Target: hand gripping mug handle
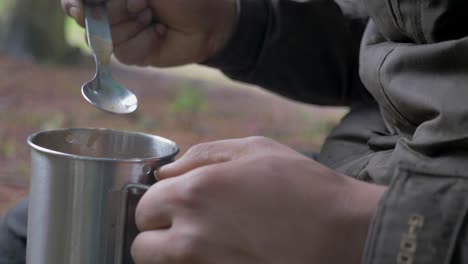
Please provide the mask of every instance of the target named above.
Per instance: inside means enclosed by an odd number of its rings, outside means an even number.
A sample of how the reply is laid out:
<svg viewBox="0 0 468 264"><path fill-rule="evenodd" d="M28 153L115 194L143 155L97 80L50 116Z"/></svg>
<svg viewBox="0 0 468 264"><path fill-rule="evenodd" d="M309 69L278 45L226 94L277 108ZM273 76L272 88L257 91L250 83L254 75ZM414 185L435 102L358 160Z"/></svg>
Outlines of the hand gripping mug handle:
<svg viewBox="0 0 468 264"><path fill-rule="evenodd" d="M150 185L140 184L136 183L132 183L124 186L121 190L122 196L120 200L120 205L118 219L118 224L116 244L115 260L114 263L117 264L121 264L122 262L124 246L126 217L128 202L128 195L129 191L133 189L140 190L145 192L152 186Z"/></svg>

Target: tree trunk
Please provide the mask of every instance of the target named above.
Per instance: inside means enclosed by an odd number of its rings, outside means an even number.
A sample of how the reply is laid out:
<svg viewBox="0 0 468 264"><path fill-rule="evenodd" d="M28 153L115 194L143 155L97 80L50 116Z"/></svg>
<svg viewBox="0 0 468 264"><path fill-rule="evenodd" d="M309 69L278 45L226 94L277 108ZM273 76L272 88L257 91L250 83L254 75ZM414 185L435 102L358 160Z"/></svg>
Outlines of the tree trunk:
<svg viewBox="0 0 468 264"><path fill-rule="evenodd" d="M9 54L22 58L51 63L71 63L74 61L67 61L75 59L79 55L79 51L70 47L66 42L64 26L65 16L60 6L60 1L56 0L8 0L5 4L3 12L3 27L0 33L0 50Z"/></svg>

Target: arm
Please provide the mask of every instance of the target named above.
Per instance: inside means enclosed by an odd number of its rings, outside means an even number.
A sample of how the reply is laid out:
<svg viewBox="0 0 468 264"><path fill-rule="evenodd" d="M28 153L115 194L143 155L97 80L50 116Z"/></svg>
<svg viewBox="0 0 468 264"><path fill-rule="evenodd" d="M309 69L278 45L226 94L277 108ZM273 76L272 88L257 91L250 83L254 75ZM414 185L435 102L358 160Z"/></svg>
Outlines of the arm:
<svg viewBox="0 0 468 264"><path fill-rule="evenodd" d="M365 17L354 4L345 4L351 1L340 1L340 6L331 0L313 0L303 1L281 0L239 0L240 12L237 26L231 39L223 50L213 58L205 63L218 68L234 79L258 85L296 100L310 103L328 105L346 105L354 101L371 100L360 81L358 71L359 44L366 21Z"/></svg>

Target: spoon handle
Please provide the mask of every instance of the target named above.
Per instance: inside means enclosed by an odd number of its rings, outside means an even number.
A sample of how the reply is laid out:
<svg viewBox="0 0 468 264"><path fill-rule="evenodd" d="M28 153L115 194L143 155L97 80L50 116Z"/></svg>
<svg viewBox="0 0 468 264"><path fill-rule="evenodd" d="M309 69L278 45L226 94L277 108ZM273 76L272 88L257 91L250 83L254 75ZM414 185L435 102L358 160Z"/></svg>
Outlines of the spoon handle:
<svg viewBox="0 0 468 264"><path fill-rule="evenodd" d="M93 5L85 4L85 18L87 37L89 46L93 50L96 63L99 71L106 70L109 64L110 60L113 50L113 46L111 33L109 23L106 5L104 2L103 4ZM98 66L103 66L103 68Z"/></svg>

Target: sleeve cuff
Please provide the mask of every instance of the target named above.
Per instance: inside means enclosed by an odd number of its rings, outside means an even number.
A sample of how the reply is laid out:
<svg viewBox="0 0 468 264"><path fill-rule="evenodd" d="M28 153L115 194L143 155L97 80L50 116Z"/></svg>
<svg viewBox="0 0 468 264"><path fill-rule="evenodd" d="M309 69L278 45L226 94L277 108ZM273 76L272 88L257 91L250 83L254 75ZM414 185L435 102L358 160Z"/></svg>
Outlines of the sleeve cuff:
<svg viewBox="0 0 468 264"><path fill-rule="evenodd" d="M239 16L236 28L231 38L223 49L214 56L201 64L221 69L224 72L235 75L237 73L248 71L255 63L260 53L263 43L265 33L267 28L268 14L270 9L266 0L237 0L239 13Z"/></svg>
<svg viewBox="0 0 468 264"><path fill-rule="evenodd" d="M366 252L364 256L363 264L391 264L436 263L450 263L456 247L457 242L468 207L468 180L462 177L444 176L415 171L407 166L401 166L398 173L382 201L375 215L368 239Z"/></svg>

